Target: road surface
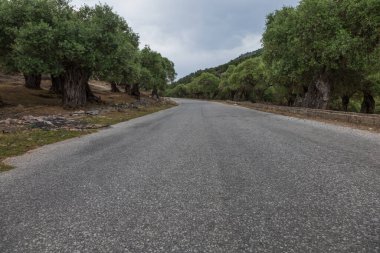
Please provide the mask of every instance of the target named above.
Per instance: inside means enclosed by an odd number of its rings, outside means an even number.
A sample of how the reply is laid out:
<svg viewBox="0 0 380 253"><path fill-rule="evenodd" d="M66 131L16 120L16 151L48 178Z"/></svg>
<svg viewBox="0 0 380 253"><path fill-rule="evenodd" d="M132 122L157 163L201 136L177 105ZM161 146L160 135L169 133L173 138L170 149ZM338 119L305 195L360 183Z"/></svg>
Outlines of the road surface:
<svg viewBox="0 0 380 253"><path fill-rule="evenodd" d="M0 175L0 252L380 252L380 135L331 125L270 114L230 105L190 100L179 100L180 106L119 125L92 135L48 146L12 160L18 168Z"/></svg>

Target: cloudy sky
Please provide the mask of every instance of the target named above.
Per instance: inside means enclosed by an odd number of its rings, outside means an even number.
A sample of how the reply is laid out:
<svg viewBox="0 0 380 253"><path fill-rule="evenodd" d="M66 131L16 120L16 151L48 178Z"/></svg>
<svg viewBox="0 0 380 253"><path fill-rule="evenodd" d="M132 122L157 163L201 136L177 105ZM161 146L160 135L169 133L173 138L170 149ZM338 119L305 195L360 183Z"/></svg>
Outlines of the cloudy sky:
<svg viewBox="0 0 380 253"><path fill-rule="evenodd" d="M116 12L125 18L134 31L140 35L140 40L142 47L146 44L174 62L179 78L199 69L216 66L235 58L241 54L261 48L261 38L265 25L265 18L267 14L284 6L295 6L300 1L296 0L126 0L122 1L112 0L100 0L101 3L106 3L114 8ZM81 0L73 0L73 4L79 6L83 4L93 5L99 2L99 0L85 1Z"/></svg>

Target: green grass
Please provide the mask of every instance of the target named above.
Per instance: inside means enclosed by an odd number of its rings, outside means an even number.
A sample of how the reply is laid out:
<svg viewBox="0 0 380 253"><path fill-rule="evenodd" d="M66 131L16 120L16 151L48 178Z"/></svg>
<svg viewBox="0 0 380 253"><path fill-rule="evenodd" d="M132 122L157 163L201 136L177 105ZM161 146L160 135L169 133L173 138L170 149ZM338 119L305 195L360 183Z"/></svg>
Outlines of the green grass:
<svg viewBox="0 0 380 253"><path fill-rule="evenodd" d="M12 169L12 167L1 162L6 158L21 155L38 147L76 137L95 132L95 130L87 131L54 130L29 129L25 130L22 130L11 133L5 134L0 133L0 173ZM102 116L100 114L99 116L87 117L83 119L84 121L92 124L111 125L149 114L172 107L174 105L159 105L161 106L150 107L137 110L128 110L128 112L112 112Z"/></svg>
<svg viewBox="0 0 380 253"><path fill-rule="evenodd" d="M13 133L5 134L0 134L0 171L6 171L11 169L12 167L8 165L1 163L5 158L19 155L23 154L28 151L36 148L41 146L76 137L89 133L89 131L72 131L66 130L48 131L37 129L26 130L18 131Z"/></svg>
<svg viewBox="0 0 380 253"><path fill-rule="evenodd" d="M3 159L7 157L16 156L26 152L26 151L45 145L53 143L59 141L71 138L80 136L89 132L72 131L66 130L48 131L37 129L32 129L30 130L26 130L20 131L13 133L0 135L0 159Z"/></svg>
<svg viewBox="0 0 380 253"><path fill-rule="evenodd" d="M113 112L109 113L106 115L102 115L84 118L84 122L92 124L107 125L111 125L130 120L134 118L140 117L156 112L173 107L173 105L163 105L132 110L128 110L127 112Z"/></svg>
<svg viewBox="0 0 380 253"><path fill-rule="evenodd" d="M12 169L13 169L13 167L0 162L0 172L3 172L8 171Z"/></svg>

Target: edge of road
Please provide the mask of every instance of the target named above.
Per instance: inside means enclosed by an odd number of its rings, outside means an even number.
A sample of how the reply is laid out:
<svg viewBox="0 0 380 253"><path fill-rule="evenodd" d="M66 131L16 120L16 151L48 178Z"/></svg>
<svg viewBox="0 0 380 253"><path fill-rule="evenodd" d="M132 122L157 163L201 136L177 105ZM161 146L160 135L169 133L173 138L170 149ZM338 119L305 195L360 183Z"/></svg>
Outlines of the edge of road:
<svg viewBox="0 0 380 253"><path fill-rule="evenodd" d="M78 136L56 141L48 144L39 146L26 151L14 156L10 156L5 158L4 160L0 160L0 164L6 168L5 170L0 170L0 175L10 171L17 167L17 160L22 157L29 156L37 152L41 152L45 150L70 143L74 141L84 140L87 138L91 138L91 136L95 136L101 134L101 135L108 131L112 129L117 129L123 127L132 126L148 118L153 116L157 116L161 114L174 109L178 107L178 103L171 99L177 104L174 106L162 109L161 110L135 117L131 119L114 124L112 124L105 128L97 129L96 131L88 132L82 134Z"/></svg>
<svg viewBox="0 0 380 253"><path fill-rule="evenodd" d="M356 113L350 113L338 112L326 110L317 110L305 108L293 108L295 107L286 108L281 106L265 105L261 105L257 106L253 103L247 103L227 101L209 101L213 102L231 106L236 106L262 112L294 118L305 120L309 120L327 124L370 132L371 133L380 134L380 124L378 127L375 123L380 119L380 115L359 115ZM376 122L369 124L367 124L363 121L352 119L357 117L361 117L363 118L367 117L376 119Z"/></svg>

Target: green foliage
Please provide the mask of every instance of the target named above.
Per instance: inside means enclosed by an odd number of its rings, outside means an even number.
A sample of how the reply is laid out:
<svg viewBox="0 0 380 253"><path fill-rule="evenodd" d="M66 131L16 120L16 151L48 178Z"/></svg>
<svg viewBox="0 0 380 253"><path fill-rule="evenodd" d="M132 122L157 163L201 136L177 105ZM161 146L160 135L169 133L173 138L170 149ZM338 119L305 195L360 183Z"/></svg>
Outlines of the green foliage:
<svg viewBox="0 0 380 253"><path fill-rule="evenodd" d="M379 43L380 29L379 15L380 9L380 2L371 0L358 1L354 0L342 1L318 0L303 0L297 8L286 7L268 16L267 21L267 27L263 37L264 51L264 60L268 67L270 81L278 85L288 88L288 96L303 96L309 84L314 82L318 76L325 75L331 85L334 96L351 96L357 92L364 90L373 92L377 82L372 78L379 72L379 68L370 70L370 66L374 66L375 53Z"/></svg>
<svg viewBox="0 0 380 253"><path fill-rule="evenodd" d="M230 80L231 75L234 73L236 66L234 65L230 65L227 69L221 76L219 86L219 98L224 99L229 99L233 100L235 95L236 91L235 87L233 86Z"/></svg>
<svg viewBox="0 0 380 253"><path fill-rule="evenodd" d="M218 98L222 99L258 101L301 106L307 91L314 86L315 90L322 92L316 86L318 80L326 80L328 91L323 94L323 99L330 99L330 108L342 109L342 98L352 98L346 107L354 111L360 111L360 104L364 94L374 97L380 93L380 51L379 47L380 37L380 1L374 0L352 0L342 1L320 0L302 0L297 7L285 7L267 16L266 29L263 35L263 49L239 58L228 63L217 67L195 72L177 81L175 85L182 85L178 88L173 86L167 94L176 96L199 97L206 97L207 89L198 83L199 78L206 73L210 73L220 78L217 90Z"/></svg>
<svg viewBox="0 0 380 253"><path fill-rule="evenodd" d="M63 13L69 9L67 1L43 0L30 1L28 0L14 0L10 1L4 0L0 0L0 64L5 70L12 71L17 71L19 63L16 62L15 51L15 47L14 45L18 35L26 36L28 32L25 30L29 29L29 33L29 34L33 33L30 29L33 29L36 33L38 29L44 29L40 26L45 23L49 26L53 26ZM34 24L39 27L34 29L31 24ZM46 50L45 54L50 51ZM20 28L22 31L19 32Z"/></svg>
<svg viewBox="0 0 380 253"><path fill-rule="evenodd" d="M193 81L195 85L195 86L199 88L199 93L204 97L213 99L217 95L219 83L219 79L216 75L209 73L203 73Z"/></svg>
<svg viewBox="0 0 380 253"><path fill-rule="evenodd" d="M302 59L295 57L298 50L295 44L299 43L296 34L297 30L296 25L296 12L294 8L284 7L283 9L274 13L269 15L267 19L267 27L263 37L263 41L264 49L263 58L269 73L270 73L269 78L271 82L289 89L292 94L295 84L302 83L303 77L307 78L307 73L303 73L303 70L297 67L301 65Z"/></svg>
<svg viewBox="0 0 380 253"><path fill-rule="evenodd" d="M164 91L168 83L170 83L174 81L176 74L173 63L169 59L162 57L159 53L152 50L147 46L142 49L140 54L141 66L142 67L140 81L143 88L149 89L153 89L157 90Z"/></svg>
<svg viewBox="0 0 380 253"><path fill-rule="evenodd" d="M77 97L67 98L74 103L85 103L83 88L75 89L86 84L91 75L95 76L109 82L133 84L140 82L146 83L146 88L158 88L163 91L168 82L172 82L175 78L174 64L169 60L158 53L151 51L148 47L139 51L139 36L130 28L125 20L113 11L111 7L105 4L98 4L93 7L84 6L77 10L70 6L69 1L63 0L16 0L12 1L0 0L0 67L5 70L23 72L24 74L37 75L44 73L56 76L65 76L64 80L72 85L63 87L73 90L65 95L72 94Z"/></svg>
<svg viewBox="0 0 380 253"><path fill-rule="evenodd" d="M178 84L180 85L173 86L169 86L169 87L166 91L166 96L171 97L189 97L188 90L187 91L187 86L183 84Z"/></svg>
<svg viewBox="0 0 380 253"><path fill-rule="evenodd" d="M104 80L117 83L128 82L136 82L139 75L139 63L138 48L139 40L138 35L134 33L125 20L115 13L113 12L112 8L106 5L97 5L93 8L85 6L79 11L79 18L84 20L87 24L88 21L87 27L91 27L91 31L88 35L92 36L85 41L91 41L90 48L93 55L93 72L99 77Z"/></svg>
<svg viewBox="0 0 380 253"><path fill-rule="evenodd" d="M38 23L28 23L19 29L15 42L14 49L14 56L15 64L20 71L26 74L45 73L49 73L55 64L56 63L55 59L52 54L48 54L45 52L53 52L55 49L51 42L54 40L54 32L52 27L48 24L44 22Z"/></svg>
<svg viewBox="0 0 380 253"><path fill-rule="evenodd" d="M228 80L231 86L231 90L236 91L238 96L240 100L256 100L255 97L262 101L263 97L263 92L265 89L266 84L265 81L265 67L260 56L255 58L249 59L243 62L236 67L231 75Z"/></svg>
<svg viewBox="0 0 380 253"><path fill-rule="evenodd" d="M230 65L231 66L235 66L250 58L253 58L261 55L262 53L262 49L260 49L255 51L246 53L241 55L237 58L232 60L227 63L213 68L209 68L204 70L199 70L186 76L181 78L174 83L173 82L174 87L175 85L184 84L190 83L195 78L200 76L203 72L211 73L219 77L221 77L222 74L226 72Z"/></svg>
<svg viewBox="0 0 380 253"><path fill-rule="evenodd" d="M256 100L263 101L270 97L267 95L267 90L270 86L267 81L267 74L264 63L261 56L258 56L246 59L236 66L233 64L229 66L225 72L221 74L220 79L217 75L207 72L202 72L199 76L194 78L189 84L180 84L176 86L172 86L167 92L167 96L188 97L213 99L217 98L221 99L240 100Z"/></svg>
<svg viewBox="0 0 380 253"><path fill-rule="evenodd" d="M201 98L208 99L212 99L216 98L219 92L219 87L220 79L215 75L210 73L204 72L200 76L196 77L193 81L187 84L179 84L175 86L170 86L166 92L166 96L178 97Z"/></svg>
<svg viewBox="0 0 380 253"><path fill-rule="evenodd" d="M268 15L263 40L263 49L242 55L238 58L217 67L195 72L175 82L176 75L173 62L146 46L139 51L139 37L128 25L126 21L112 10L108 5L98 4L93 7L85 6L76 11L66 0L0 0L0 69L8 71L17 71L32 75L44 73L58 75L67 73L69 69L76 68L86 73L114 83L138 84L145 89L151 89L156 92L167 90L167 95L185 97L232 99L270 102L291 105L302 105L307 93L314 90L318 92L317 82L323 80L328 83L325 94L331 108L341 108L339 101L342 97L351 98L356 102L349 102L349 107L356 110L361 98L367 96L367 102L380 94L380 0L348 0L344 1L318 0L302 0L297 7L285 7Z"/></svg>

